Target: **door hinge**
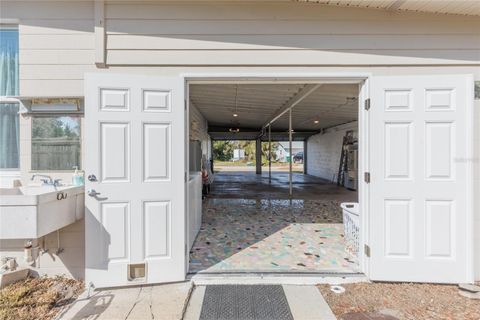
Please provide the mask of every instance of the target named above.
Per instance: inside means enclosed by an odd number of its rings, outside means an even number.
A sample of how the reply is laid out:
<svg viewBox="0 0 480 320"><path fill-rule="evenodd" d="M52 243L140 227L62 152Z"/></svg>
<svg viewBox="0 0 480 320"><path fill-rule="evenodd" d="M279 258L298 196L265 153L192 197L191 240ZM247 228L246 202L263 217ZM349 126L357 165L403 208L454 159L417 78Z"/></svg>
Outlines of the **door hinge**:
<svg viewBox="0 0 480 320"><path fill-rule="evenodd" d="M371 105L371 101L369 97L368 99L365 100L365 110L368 110L366 111L370 110Z"/></svg>
<svg viewBox="0 0 480 320"><path fill-rule="evenodd" d="M184 181L187 182L188 181L187 178L187 174L188 173L184 172Z"/></svg>
<svg viewBox="0 0 480 320"><path fill-rule="evenodd" d="M185 98L184 103L184 109L187 110L187 101Z"/></svg>
<svg viewBox="0 0 480 320"><path fill-rule="evenodd" d="M364 180L366 183L370 183L370 172L365 172L364 175Z"/></svg>
<svg viewBox="0 0 480 320"><path fill-rule="evenodd" d="M370 257L371 255L371 251L369 245L365 244L364 247L364 252L366 257Z"/></svg>

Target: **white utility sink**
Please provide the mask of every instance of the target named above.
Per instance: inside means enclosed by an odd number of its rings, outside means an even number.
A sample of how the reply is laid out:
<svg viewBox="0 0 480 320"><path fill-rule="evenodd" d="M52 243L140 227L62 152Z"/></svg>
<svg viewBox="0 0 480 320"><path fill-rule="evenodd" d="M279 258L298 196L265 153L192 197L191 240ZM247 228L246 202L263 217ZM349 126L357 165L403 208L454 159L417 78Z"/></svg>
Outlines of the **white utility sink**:
<svg viewBox="0 0 480 320"><path fill-rule="evenodd" d="M83 218L84 214L84 187L66 186L60 186L56 187L48 185L41 186L29 186L14 188L0 188L0 239L36 239L73 223L78 220Z"/></svg>

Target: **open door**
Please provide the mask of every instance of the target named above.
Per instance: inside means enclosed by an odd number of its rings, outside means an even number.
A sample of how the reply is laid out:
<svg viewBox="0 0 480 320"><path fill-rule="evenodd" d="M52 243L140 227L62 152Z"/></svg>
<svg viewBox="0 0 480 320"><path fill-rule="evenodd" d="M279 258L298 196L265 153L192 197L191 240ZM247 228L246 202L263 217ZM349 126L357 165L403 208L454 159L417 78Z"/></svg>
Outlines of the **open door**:
<svg viewBox="0 0 480 320"><path fill-rule="evenodd" d="M97 287L123 286L133 284L170 282L185 280L185 149L186 143L185 128L184 83L181 77L155 77L120 74L87 74L85 78L85 155L86 221L86 282Z"/></svg>
<svg viewBox="0 0 480 320"><path fill-rule="evenodd" d="M370 135L369 155L371 172L370 197L370 276L371 280L456 283L473 281L472 251L472 128L473 78L467 75L439 75L435 76L401 76L373 77L371 84Z"/></svg>

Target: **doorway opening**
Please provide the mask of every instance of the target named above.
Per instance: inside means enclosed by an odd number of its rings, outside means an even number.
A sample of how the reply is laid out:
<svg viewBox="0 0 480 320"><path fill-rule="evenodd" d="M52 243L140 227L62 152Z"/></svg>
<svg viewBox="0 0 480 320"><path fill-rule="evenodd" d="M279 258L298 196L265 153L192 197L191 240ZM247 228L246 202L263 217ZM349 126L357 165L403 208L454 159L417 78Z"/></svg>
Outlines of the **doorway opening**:
<svg viewBox="0 0 480 320"><path fill-rule="evenodd" d="M189 149L190 181L197 179L202 185L202 198L189 207L189 273L317 273L354 274L361 273L359 198L359 137L359 103L360 87L359 83L259 82L235 81L201 82L190 82L188 88L190 145ZM194 211L197 217L191 217Z"/></svg>

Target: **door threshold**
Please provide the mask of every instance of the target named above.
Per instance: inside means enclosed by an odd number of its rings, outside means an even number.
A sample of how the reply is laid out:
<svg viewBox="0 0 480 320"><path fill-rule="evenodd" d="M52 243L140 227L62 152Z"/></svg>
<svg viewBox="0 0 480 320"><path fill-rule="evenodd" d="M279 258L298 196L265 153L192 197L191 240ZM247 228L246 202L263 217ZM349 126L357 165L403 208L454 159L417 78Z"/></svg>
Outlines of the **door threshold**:
<svg viewBox="0 0 480 320"><path fill-rule="evenodd" d="M286 273L274 272L267 273L263 272L243 272L213 273L201 272L203 273L187 274L187 280L192 281L195 285L236 284L255 284L304 285L327 284L340 284L364 282L369 282L368 278L363 273L338 273L320 272L304 273L290 272Z"/></svg>

